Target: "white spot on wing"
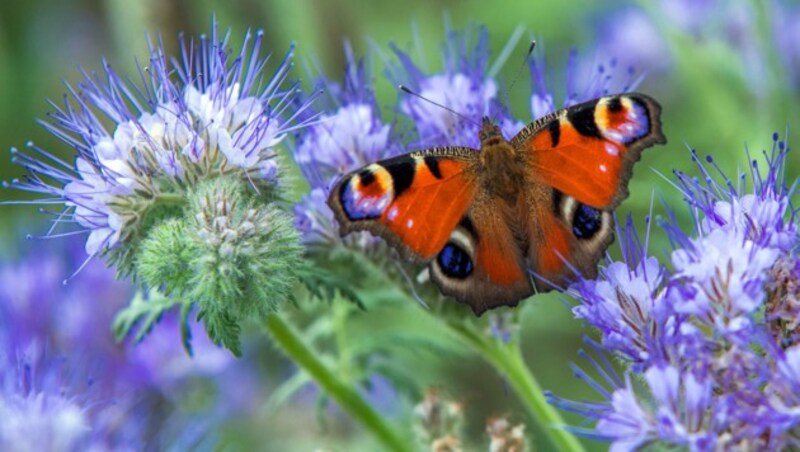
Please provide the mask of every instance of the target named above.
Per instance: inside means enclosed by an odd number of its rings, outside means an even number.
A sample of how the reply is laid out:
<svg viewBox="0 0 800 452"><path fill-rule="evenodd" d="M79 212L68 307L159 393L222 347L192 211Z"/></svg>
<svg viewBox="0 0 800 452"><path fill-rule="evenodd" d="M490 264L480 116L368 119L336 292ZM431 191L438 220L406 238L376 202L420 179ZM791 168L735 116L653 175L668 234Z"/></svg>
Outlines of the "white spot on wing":
<svg viewBox="0 0 800 452"><path fill-rule="evenodd" d="M604 173L608 170L606 165L605 164L601 164L599 167L600 171Z"/></svg>
<svg viewBox="0 0 800 452"><path fill-rule="evenodd" d="M616 146L611 143L605 143L605 149L608 154L612 156L618 156L619 154L619 150ZM621 137L617 138L618 139L612 138L616 141L621 141ZM607 136L611 135L612 134L607 134Z"/></svg>
<svg viewBox="0 0 800 452"><path fill-rule="evenodd" d="M387 218L390 221L394 221L396 218L398 214L398 210L397 206L393 206L388 213Z"/></svg>
<svg viewBox="0 0 800 452"><path fill-rule="evenodd" d="M406 223L407 230L412 228L414 223L413 220L414 219L408 219Z"/></svg>

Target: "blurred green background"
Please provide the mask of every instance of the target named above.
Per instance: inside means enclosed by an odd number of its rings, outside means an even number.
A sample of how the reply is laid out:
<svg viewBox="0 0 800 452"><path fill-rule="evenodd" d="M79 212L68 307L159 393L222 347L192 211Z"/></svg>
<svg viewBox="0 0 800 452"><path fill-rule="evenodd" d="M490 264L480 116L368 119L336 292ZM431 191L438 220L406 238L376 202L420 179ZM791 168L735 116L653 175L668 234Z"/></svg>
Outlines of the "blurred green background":
<svg viewBox="0 0 800 452"><path fill-rule="evenodd" d="M0 147L22 147L29 140L71 162L74 153L35 122L50 110L45 99L60 100L65 90L64 81L75 83L81 79L79 68L98 71L103 57L120 73L136 74L135 57L144 62L147 56L146 34L161 36L169 53L176 53L178 32L195 35L208 32L213 14L223 29L231 28L234 49L246 29L264 29L268 49L281 55L292 41L297 43L297 75L307 79L303 67L318 63L335 79L343 68L342 41L349 38L358 56L374 45L388 56L388 42L408 49L416 32L426 57L416 61L431 72L441 68L440 50L447 20L455 30L473 22L487 26L495 56L518 26L525 32L499 78L500 92L506 92L532 37L542 43L536 54L547 58L549 87L563 96L564 67L569 49L575 47L590 61L610 30L628 25L618 21L620 13L635 7L649 15L665 40L669 61L650 71L639 89L661 101L668 144L645 152L631 183L631 196L617 212L623 216L632 211L640 225L654 194L676 203L682 198L658 173L669 175L673 168L691 168L687 145L713 155L727 171L745 165L744 145L755 154L771 145L771 132L796 128L799 110L797 88L780 66L769 9L753 1L754 27L745 37L761 57L756 64L729 42L723 30L711 29L702 39L662 21L656 2L528 1L442 0L391 2L340 0L259 1L161 0L32 0L0 4ZM575 320L561 296L549 295L523 305L523 344L528 364L544 388L573 399L594 398L596 394L572 376L568 363L576 360L582 334L592 333ZM420 370L420 376L466 405L468 435L478 443L485 442L485 418L498 414L525 422L524 412L502 379L485 364L468 355L433 356L409 354ZM231 448L269 445L274 450L310 450L321 446L344 450L359 446L368 449L372 443L351 424L341 419L324 429L318 425L312 404L287 404L260 417L234 422L223 436ZM42 233L47 227L32 207L4 206L0 212L0 255L7 257L20 253L19 240L25 233ZM528 76L526 72L508 96L517 119L530 121ZM389 111L395 98L392 85L382 77L379 56L375 73L383 106ZM0 179L7 180L24 175L23 169L10 164L10 154L0 159ZM356 331L368 337L371 328L385 327L370 319ZM26 199L24 194L3 189L2 199ZM665 244L657 236L652 248L658 256ZM791 153L791 177L800 166ZM763 65L753 81L752 64ZM592 447L603 448L603 444L587 442Z"/></svg>

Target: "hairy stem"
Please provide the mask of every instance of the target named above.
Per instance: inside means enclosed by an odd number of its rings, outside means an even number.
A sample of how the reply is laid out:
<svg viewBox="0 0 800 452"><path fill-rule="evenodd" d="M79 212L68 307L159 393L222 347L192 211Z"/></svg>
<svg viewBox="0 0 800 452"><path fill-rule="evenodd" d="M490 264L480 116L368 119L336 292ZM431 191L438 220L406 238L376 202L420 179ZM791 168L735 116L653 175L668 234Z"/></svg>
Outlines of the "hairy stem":
<svg viewBox="0 0 800 452"><path fill-rule="evenodd" d="M360 423L378 439L387 450L398 451L408 451L413 449L410 441L405 440L369 405L355 388L339 379L335 373L324 363L318 358L319 354L312 349L283 318L280 314L271 314L266 321L266 327L275 342L292 361L302 368L340 407Z"/></svg>

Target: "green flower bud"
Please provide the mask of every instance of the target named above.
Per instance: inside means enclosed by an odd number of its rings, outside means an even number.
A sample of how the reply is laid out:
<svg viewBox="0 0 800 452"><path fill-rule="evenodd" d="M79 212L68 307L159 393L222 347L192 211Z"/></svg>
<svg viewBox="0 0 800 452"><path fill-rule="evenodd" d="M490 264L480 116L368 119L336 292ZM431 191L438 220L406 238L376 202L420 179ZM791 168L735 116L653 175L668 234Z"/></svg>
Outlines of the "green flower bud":
<svg viewBox="0 0 800 452"><path fill-rule="evenodd" d="M273 204L262 202L258 194L237 177L225 177L202 182L189 196L186 237L192 250L191 273L188 283L187 297L198 304L211 338L217 342L221 342L236 352L238 348L238 324L247 318L259 319L276 309L291 296L303 250L297 233L292 226L292 218Z"/></svg>

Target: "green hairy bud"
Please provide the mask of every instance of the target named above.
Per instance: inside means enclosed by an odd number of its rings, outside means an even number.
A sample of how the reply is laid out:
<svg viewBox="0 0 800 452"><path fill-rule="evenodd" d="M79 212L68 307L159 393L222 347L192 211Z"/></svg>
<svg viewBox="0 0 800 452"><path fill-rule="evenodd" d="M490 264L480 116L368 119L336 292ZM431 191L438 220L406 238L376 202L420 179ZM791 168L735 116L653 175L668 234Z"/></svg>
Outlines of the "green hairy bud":
<svg viewBox="0 0 800 452"><path fill-rule="evenodd" d="M239 354L239 334L241 321L245 319L259 319L279 308L291 296L303 250L289 214L268 202L238 177L223 177L202 182L188 194L188 204L182 217L170 219L154 227L142 245L138 262L138 274L147 285L169 295L183 298L183 303L195 303L212 341L227 346L234 354Z"/></svg>

